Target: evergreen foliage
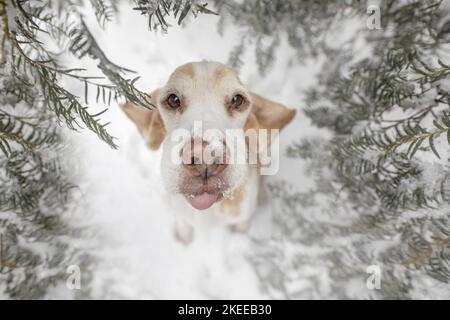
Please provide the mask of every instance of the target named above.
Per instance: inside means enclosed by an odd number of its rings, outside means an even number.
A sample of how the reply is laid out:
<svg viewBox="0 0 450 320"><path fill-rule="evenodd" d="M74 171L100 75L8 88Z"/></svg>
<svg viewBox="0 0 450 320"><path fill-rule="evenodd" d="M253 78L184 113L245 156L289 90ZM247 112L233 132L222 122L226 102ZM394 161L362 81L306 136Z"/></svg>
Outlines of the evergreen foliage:
<svg viewBox="0 0 450 320"><path fill-rule="evenodd" d="M44 298L49 286L67 278L66 270L75 255L77 263L86 263L90 259L73 247L73 240L80 232L65 225L62 215L70 209L68 200L73 196L73 184L69 174L68 159L64 157L68 143L62 135L61 126L76 130L87 128L112 147L116 148L114 138L107 132L107 123L101 122L101 116L111 104L122 98L151 109L150 96L134 87L139 77L131 76L133 72L110 61L84 22L81 12L87 6L94 10L98 23L102 26L112 20L117 11L117 2L113 0L69 1L54 1L0 0L1 35L0 50L1 55L0 76L0 180L0 291L10 298ZM166 30L168 26L164 19L165 15L172 14L177 17L180 24L189 14L213 13L198 1L141 0L130 3L130 7L148 15L151 28L160 27ZM64 56L68 54L80 59L88 57L96 62L102 77L87 76L84 69L67 65ZM96 93L96 102L104 104L106 109L98 113L89 109L88 93L91 89ZM80 83L84 88L84 96L80 97L66 86L70 82Z"/></svg>
<svg viewBox="0 0 450 320"><path fill-rule="evenodd" d="M298 192L293 187L281 182L272 184L271 189L280 207L273 218L280 234L271 241L258 244L259 253L251 257L266 289L275 297L294 298L303 297L364 298L381 298L448 297L450 277L450 218L448 200L450 196L449 168L450 132L449 92L450 38L450 12L446 1L379 1L382 30L370 30L362 22L352 41L363 38L371 53L370 57L362 57L344 47L331 49L323 39L332 26L330 12L340 19L353 18L367 19L366 10L370 2L346 2L288 1L281 3L255 0L232 5L242 8L263 8L257 12L271 12L256 16L247 11L254 21L241 17L241 12L234 7L228 13L243 25L243 30L252 30L259 36L277 37L281 30L301 28L305 25L324 26L319 33L308 32L298 44L288 36L289 42L305 59L310 42L325 59L318 85L308 91L304 113L314 124L331 134L331 138L305 137L288 148L288 156L303 158L315 186L306 192ZM367 269L371 264L381 268L381 290L366 289ZM261 70L271 66L260 57ZM270 48L263 54L271 56L277 55ZM302 18L293 19L298 11L304 11Z"/></svg>

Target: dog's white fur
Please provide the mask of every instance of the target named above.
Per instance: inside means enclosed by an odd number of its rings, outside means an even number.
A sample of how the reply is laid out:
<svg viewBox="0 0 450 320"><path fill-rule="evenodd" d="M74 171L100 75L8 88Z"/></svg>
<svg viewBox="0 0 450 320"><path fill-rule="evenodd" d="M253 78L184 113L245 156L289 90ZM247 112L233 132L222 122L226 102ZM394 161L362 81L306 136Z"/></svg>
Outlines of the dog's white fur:
<svg viewBox="0 0 450 320"><path fill-rule="evenodd" d="M258 165L245 164L235 164L229 165L224 173L227 185L223 192L226 198L200 213L187 202L184 195L180 193L180 186L183 182L183 169L181 165L174 163L172 151L175 143L180 143L170 138L174 130L182 128L192 132L194 121L202 121L203 129L217 129L223 132L228 129L253 128L280 129L290 122L295 115L295 111L250 92L244 87L235 73L224 65L214 62L203 61L186 64L178 68L173 72L165 86L152 92L152 103L158 108L151 111L131 103L122 104L122 108L131 120L135 123L151 149L156 149L163 145L161 167L164 184L169 194L170 200L177 213L175 229L177 238L185 243L190 242L193 236L192 227L198 219L213 219L233 226L236 230L245 231L257 204L259 184L259 170ZM239 112L231 113L225 106L227 100L237 92L244 96L249 104L248 108ZM183 112L176 112L164 106L165 101L170 94L175 94L183 99Z"/></svg>

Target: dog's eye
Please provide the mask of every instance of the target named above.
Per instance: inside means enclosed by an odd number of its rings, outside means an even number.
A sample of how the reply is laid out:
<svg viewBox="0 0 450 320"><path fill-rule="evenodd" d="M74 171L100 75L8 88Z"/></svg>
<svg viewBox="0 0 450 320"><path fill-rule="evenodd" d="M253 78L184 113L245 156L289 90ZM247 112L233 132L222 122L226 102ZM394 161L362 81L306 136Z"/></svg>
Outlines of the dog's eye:
<svg viewBox="0 0 450 320"><path fill-rule="evenodd" d="M243 96L239 94L238 94L234 96L233 96L231 100L231 104L234 109L239 109L239 107L243 104L244 100Z"/></svg>
<svg viewBox="0 0 450 320"><path fill-rule="evenodd" d="M177 95L173 94L172 94L167 98L167 102L170 107L175 109L180 107L181 103L180 99Z"/></svg>

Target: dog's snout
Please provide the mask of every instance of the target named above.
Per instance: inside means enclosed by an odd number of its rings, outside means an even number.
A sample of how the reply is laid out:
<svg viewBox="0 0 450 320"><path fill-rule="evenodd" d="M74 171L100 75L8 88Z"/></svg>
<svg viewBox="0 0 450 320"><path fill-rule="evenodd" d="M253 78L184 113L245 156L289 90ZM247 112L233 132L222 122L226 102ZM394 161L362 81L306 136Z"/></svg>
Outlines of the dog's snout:
<svg viewBox="0 0 450 320"><path fill-rule="evenodd" d="M206 179L212 176L216 176L224 170L226 166L226 164L214 164L208 165L204 163L200 164L185 164L184 166L185 168L191 176L196 177L200 177L204 179Z"/></svg>
<svg viewBox="0 0 450 320"><path fill-rule="evenodd" d="M199 177L205 179L220 174L227 166L227 151L225 143L209 143L205 141L196 141L192 140L191 143L185 146L182 151L183 167L191 177Z"/></svg>

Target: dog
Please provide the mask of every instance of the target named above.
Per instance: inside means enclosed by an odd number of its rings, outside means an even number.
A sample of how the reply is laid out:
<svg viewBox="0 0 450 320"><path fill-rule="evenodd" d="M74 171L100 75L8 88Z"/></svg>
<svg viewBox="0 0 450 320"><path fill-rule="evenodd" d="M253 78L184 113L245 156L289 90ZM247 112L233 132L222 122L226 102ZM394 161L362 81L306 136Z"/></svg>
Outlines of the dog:
<svg viewBox="0 0 450 320"><path fill-rule="evenodd" d="M209 215L230 226L235 230L244 232L248 229L252 214L256 210L260 188L260 177L261 165L260 152L271 146L276 136L267 135L268 130L281 130L294 118L296 111L247 90L234 71L221 63L209 61L187 63L177 68L170 76L164 87L155 90L150 93L151 103L156 107L151 110L129 102L122 104L121 107L130 120L134 122L150 150L156 150L162 147L161 171L164 185L177 214L175 220L175 234L178 240L187 244L192 240L194 221ZM246 160L251 155L256 155L257 163L229 163L231 148L220 134L228 130L243 131L237 137L244 138L246 150L234 151L240 154L245 153ZM256 135L256 148L249 145L249 140L245 135L246 130L265 131L264 135ZM210 147L210 161L200 161L202 154L196 146L202 149ZM191 134L175 141L174 135L180 136L180 131ZM206 138L204 134L206 130L211 130L210 138ZM201 128L195 128L196 124L201 124Z"/></svg>

